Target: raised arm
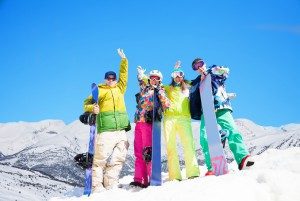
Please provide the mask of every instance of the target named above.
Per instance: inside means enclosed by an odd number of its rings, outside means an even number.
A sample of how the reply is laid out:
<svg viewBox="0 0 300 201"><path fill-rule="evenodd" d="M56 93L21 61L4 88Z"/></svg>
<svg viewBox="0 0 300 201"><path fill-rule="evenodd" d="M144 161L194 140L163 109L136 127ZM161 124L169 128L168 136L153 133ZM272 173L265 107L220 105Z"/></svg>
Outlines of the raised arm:
<svg viewBox="0 0 300 201"><path fill-rule="evenodd" d="M147 69L144 69L140 66L138 66L137 69L138 74L137 76L139 83L140 88L143 89L148 83L148 76L145 74L146 70Z"/></svg>
<svg viewBox="0 0 300 201"><path fill-rule="evenodd" d="M121 58L120 66L119 77L118 86L123 94L125 93L127 87L128 77L128 61L122 49L119 48L117 51L118 51L118 53Z"/></svg>

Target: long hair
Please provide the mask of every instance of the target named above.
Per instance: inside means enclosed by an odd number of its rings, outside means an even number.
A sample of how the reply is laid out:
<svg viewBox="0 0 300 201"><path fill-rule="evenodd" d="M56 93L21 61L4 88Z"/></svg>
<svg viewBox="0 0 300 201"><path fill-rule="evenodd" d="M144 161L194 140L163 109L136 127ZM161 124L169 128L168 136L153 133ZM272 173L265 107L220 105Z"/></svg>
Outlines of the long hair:
<svg viewBox="0 0 300 201"><path fill-rule="evenodd" d="M179 83L179 85L180 87L182 92L186 91L185 90L189 89L190 85L188 80L184 79ZM172 80L170 84L171 87L174 88L172 87L178 86L178 84L174 81L173 77Z"/></svg>

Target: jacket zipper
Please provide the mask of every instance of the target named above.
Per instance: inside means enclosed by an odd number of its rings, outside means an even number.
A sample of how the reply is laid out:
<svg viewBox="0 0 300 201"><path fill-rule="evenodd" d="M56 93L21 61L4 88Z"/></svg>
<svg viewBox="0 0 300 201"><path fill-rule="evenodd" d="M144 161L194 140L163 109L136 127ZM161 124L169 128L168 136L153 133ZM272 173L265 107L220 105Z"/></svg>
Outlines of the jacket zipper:
<svg viewBox="0 0 300 201"><path fill-rule="evenodd" d="M114 95L112 91L112 89L110 89L113 100L114 108L114 116L116 124L116 129L118 128L116 116L115 112L116 114L115 107L115 99Z"/></svg>

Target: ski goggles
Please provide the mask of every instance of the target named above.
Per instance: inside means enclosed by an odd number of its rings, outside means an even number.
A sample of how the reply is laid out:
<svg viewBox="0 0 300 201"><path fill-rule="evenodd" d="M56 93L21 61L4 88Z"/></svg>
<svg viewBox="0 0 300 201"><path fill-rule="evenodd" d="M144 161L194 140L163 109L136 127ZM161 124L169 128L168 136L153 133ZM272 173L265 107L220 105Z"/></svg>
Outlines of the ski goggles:
<svg viewBox="0 0 300 201"><path fill-rule="evenodd" d="M172 73L172 77L174 78L179 77L181 78L184 77L184 73L180 71L176 71Z"/></svg>
<svg viewBox="0 0 300 201"><path fill-rule="evenodd" d="M192 67L194 71L198 70L198 69L203 67L205 63L203 63L205 62L201 60L199 61L192 66Z"/></svg>
<svg viewBox="0 0 300 201"><path fill-rule="evenodd" d="M158 76L152 75L154 76L150 76L150 80L160 81L160 77Z"/></svg>

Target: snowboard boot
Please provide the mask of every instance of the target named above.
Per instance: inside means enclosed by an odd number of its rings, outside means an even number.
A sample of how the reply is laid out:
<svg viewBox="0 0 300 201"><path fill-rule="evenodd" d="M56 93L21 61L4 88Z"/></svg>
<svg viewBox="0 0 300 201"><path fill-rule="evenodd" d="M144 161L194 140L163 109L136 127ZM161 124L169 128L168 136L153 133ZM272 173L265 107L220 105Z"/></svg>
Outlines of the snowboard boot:
<svg viewBox="0 0 300 201"><path fill-rule="evenodd" d="M205 176L211 176L215 175L214 171L210 170L208 170L205 174Z"/></svg>
<svg viewBox="0 0 300 201"><path fill-rule="evenodd" d="M250 155L248 155L244 157L238 167L239 170L249 169L253 164L254 166L254 162L251 158Z"/></svg>
<svg viewBox="0 0 300 201"><path fill-rule="evenodd" d="M129 185L133 187L147 188L149 185L145 185L139 182L135 181L134 181L129 184Z"/></svg>
<svg viewBox="0 0 300 201"><path fill-rule="evenodd" d="M194 179L200 177L198 176L192 176L188 177L188 179Z"/></svg>

